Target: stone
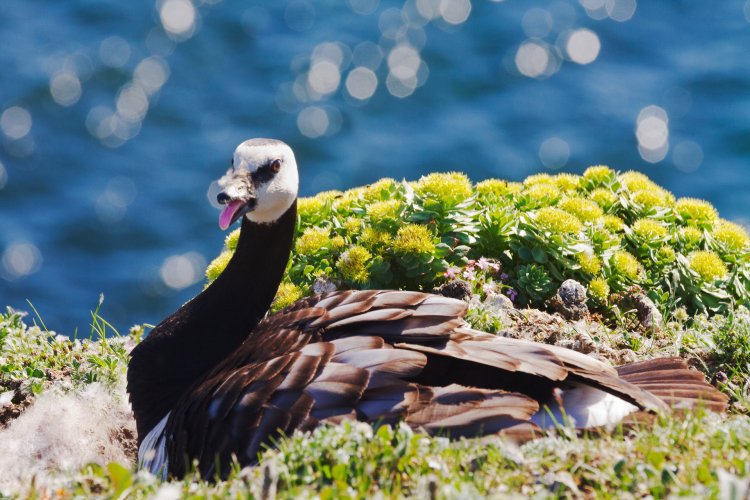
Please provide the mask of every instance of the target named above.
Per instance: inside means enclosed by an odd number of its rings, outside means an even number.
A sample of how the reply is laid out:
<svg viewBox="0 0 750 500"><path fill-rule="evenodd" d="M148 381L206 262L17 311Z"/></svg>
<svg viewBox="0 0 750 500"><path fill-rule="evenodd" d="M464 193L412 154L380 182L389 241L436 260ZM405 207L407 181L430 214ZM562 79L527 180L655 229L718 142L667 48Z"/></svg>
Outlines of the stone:
<svg viewBox="0 0 750 500"><path fill-rule="evenodd" d="M561 284L556 294L550 301L552 308L567 320L574 321L585 318L589 312L586 304L587 298L586 289L581 284L574 280L568 279Z"/></svg>
<svg viewBox="0 0 750 500"><path fill-rule="evenodd" d="M459 279L453 279L433 289L433 293L444 296L461 300L467 300L471 298L472 294L471 285L466 281Z"/></svg>
<svg viewBox="0 0 750 500"><path fill-rule="evenodd" d="M636 293L630 296L630 297L636 310L637 317L640 324L645 330L650 330L659 331L661 328L663 317L655 304L648 296L643 293Z"/></svg>

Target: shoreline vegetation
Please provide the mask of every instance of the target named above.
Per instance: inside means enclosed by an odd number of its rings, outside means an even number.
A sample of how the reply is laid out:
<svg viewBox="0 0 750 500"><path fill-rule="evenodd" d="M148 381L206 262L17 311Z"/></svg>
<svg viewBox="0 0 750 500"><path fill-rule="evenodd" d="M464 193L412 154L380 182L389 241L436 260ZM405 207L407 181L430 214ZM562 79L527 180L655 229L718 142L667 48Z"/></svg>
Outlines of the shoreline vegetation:
<svg viewBox="0 0 750 500"><path fill-rule="evenodd" d="M266 450L258 466L236 471L228 481L210 485L191 477L178 481L163 481L134 468L135 436L123 384L129 353L149 329L139 325L120 335L94 310L90 338L73 340L45 329L43 321L9 309L0 316L0 449L0 496L39 497L101 496L178 498L187 496L322 497L420 496L434 498L489 495L594 496L663 496L678 494L744 499L750 478L750 239L742 226L721 219L714 207L702 200L675 197L642 174L594 166L582 174L533 175L520 184L492 179L473 184L462 173L430 174L415 182L382 181L344 192L328 192L299 200L299 222L293 255L272 309L278 310L309 294L345 288L403 288L433 291L470 301L468 320L475 329L564 346L607 360L615 365L661 356L681 356L733 399L727 416L697 410L674 418L659 416L647 424L577 435L564 425L548 436L517 447L489 437L457 441L426 437L401 426L374 428L362 423L324 428L282 440L277 449ZM208 282L216 278L228 261L238 238L237 230L227 236L224 250L207 268Z"/></svg>

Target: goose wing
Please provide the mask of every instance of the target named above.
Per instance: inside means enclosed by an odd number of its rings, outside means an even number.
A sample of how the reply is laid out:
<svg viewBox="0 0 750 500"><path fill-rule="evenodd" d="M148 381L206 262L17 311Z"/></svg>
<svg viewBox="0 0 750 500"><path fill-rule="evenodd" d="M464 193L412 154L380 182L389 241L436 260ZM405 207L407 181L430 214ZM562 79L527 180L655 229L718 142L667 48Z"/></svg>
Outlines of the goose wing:
<svg viewBox="0 0 750 500"><path fill-rule="evenodd" d="M170 416L165 430L170 473L180 476L189 470L190 459L197 459L202 476L227 475L233 456L242 464L254 463L263 446L296 429L309 429L321 423L356 419L384 423L400 420L430 433L469 436L499 432L526 435L538 431L540 403L553 403L561 388L570 392L564 404L590 406L610 394L633 409L666 410L665 385L647 376L648 367L621 372L595 359L567 349L495 336L467 328L463 318L467 307L464 302L429 294L399 291L348 291L307 298L263 321L239 349L183 398ZM696 388L710 395L715 389L694 379L693 391L679 394L685 401L696 395ZM665 376L671 384L681 376ZM684 365L662 368L682 370Z"/></svg>

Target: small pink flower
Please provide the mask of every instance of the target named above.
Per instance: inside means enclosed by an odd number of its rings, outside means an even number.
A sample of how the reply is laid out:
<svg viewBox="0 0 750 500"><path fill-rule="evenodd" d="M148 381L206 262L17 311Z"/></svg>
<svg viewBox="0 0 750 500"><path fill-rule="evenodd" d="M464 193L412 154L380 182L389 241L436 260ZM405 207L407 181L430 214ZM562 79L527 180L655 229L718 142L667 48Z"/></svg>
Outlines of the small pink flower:
<svg viewBox="0 0 750 500"><path fill-rule="evenodd" d="M468 280L472 280L475 279L475 271L472 269L467 269L463 271L463 277Z"/></svg>
<svg viewBox="0 0 750 500"><path fill-rule="evenodd" d="M456 277L456 273L460 272L460 268L454 266L450 266L444 273L445 278L453 279Z"/></svg>
<svg viewBox="0 0 750 500"><path fill-rule="evenodd" d="M494 282L490 282L483 285L483 292L488 295L496 292L497 291L497 287L495 283Z"/></svg>

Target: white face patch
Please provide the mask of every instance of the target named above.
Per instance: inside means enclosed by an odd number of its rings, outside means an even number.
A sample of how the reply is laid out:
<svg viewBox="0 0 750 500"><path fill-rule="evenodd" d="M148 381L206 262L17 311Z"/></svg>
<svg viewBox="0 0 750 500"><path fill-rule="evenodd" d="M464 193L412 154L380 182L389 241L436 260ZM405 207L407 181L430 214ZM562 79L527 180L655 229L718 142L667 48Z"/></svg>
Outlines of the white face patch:
<svg viewBox="0 0 750 500"><path fill-rule="evenodd" d="M246 215L250 220L260 223L269 223L277 220L283 215L297 197L298 187L298 175L297 166L294 154L289 146L280 141L266 141L250 140L242 143L235 150L233 159L234 175L229 172L218 182L229 196L241 198L246 188L236 181L237 173L248 175L276 160L280 160L280 168L270 181L255 186L255 195L256 199L255 208Z"/></svg>

